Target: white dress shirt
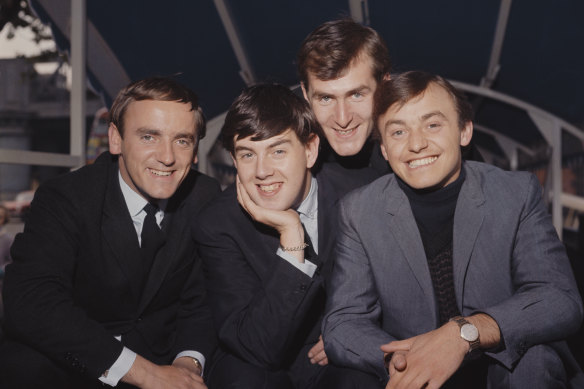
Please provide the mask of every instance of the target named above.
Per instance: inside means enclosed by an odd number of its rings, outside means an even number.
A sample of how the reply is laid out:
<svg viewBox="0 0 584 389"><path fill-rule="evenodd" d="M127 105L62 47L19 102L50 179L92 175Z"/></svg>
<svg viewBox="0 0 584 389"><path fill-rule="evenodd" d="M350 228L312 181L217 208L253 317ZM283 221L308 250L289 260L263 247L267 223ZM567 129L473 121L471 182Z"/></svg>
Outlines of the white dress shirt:
<svg viewBox="0 0 584 389"><path fill-rule="evenodd" d="M316 179L311 176L310 189L308 194L296 210L299 214L300 220L303 223L313 245L314 252L318 254L318 184ZM306 259L305 259L304 263L300 263L296 258L289 253L283 250L279 247L276 254L312 278L318 266Z"/></svg>
<svg viewBox="0 0 584 389"><path fill-rule="evenodd" d="M119 172L119 181L122 193L132 219L136 232L139 244L141 245L141 233L146 213L143 208L148 202L140 195L130 188ZM108 369L107 374L102 375L99 380L104 383L111 386L116 386L121 378L130 370L136 358L136 353L125 346L120 355L111 367ZM175 359L186 356L196 359L201 363L201 367L204 368L205 359L203 355L196 351L187 350L178 354ZM159 209L155 216L157 223L160 228L164 215L164 210L168 201L164 200L157 204ZM119 341L121 341L121 336L114 336Z"/></svg>

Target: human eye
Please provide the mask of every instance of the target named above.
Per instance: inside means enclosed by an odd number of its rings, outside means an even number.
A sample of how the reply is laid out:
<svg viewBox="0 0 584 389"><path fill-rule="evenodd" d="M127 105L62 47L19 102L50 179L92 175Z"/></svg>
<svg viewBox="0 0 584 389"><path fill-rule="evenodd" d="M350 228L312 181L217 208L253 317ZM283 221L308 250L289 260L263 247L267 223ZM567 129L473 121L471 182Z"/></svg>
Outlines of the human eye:
<svg viewBox="0 0 584 389"><path fill-rule="evenodd" d="M327 95L323 95L318 98L320 99L318 99L321 104L325 105L329 104L332 100L332 97Z"/></svg>
<svg viewBox="0 0 584 389"><path fill-rule="evenodd" d="M187 148L191 147L193 143L192 139L186 138L179 138L181 139L177 139L176 143L180 146Z"/></svg>
<svg viewBox="0 0 584 389"><path fill-rule="evenodd" d="M391 132L391 136L394 138L400 138L404 136L405 135L405 131L402 129L397 129L392 131Z"/></svg>
<svg viewBox="0 0 584 389"><path fill-rule="evenodd" d="M140 136L140 139L145 142L150 143L154 141L155 139L153 135L149 134L144 134Z"/></svg>
<svg viewBox="0 0 584 389"><path fill-rule="evenodd" d="M427 127L432 130L435 130L440 128L442 124L439 122L430 122Z"/></svg>
<svg viewBox="0 0 584 389"><path fill-rule="evenodd" d="M286 154L286 150L284 149L276 149L273 151L273 155L277 158L281 158L285 156Z"/></svg>
<svg viewBox="0 0 584 389"><path fill-rule="evenodd" d="M364 96L362 92L360 91L355 91L351 96L351 98L355 100L359 100L363 98Z"/></svg>
<svg viewBox="0 0 584 389"><path fill-rule="evenodd" d="M253 156L254 155L250 152L242 152L237 155L237 159L242 160L250 160Z"/></svg>

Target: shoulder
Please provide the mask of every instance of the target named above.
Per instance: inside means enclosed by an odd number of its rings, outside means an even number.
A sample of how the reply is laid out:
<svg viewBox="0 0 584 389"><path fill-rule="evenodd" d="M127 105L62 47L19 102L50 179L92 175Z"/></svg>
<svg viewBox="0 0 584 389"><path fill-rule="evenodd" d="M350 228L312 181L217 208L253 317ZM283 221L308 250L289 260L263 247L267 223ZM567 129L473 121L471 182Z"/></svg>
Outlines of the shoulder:
<svg viewBox="0 0 584 389"><path fill-rule="evenodd" d="M198 230L203 227L207 230L229 229L234 225L240 225L245 215L240 206L237 200L236 190L234 185L230 185L223 192L219 193L212 199L202 207L197 219Z"/></svg>
<svg viewBox="0 0 584 389"><path fill-rule="evenodd" d="M94 164L86 165L76 170L53 178L42 184L35 194L35 199L39 197L61 198L65 201L74 202L91 203L94 199L103 197L103 193L107 187L108 180L113 173L117 170L117 160L108 153L103 153Z"/></svg>
<svg viewBox="0 0 584 389"><path fill-rule="evenodd" d="M177 207L187 206L191 212L199 212L205 205L218 196L221 191L219 183L214 179L193 169L189 173L170 200L168 207L172 208Z"/></svg>
<svg viewBox="0 0 584 389"><path fill-rule="evenodd" d="M394 197L398 195L393 189L399 190L396 180L395 175L392 173L383 176L368 184L355 189L345 195L341 201L341 207L349 212L361 215L365 218L373 216L383 208L391 201L395 201Z"/></svg>
<svg viewBox="0 0 584 389"><path fill-rule="evenodd" d="M464 166L467 177L467 181L472 185L476 185L489 197L495 197L503 199L524 199L528 193L535 191L541 192L542 188L534 174L526 171L507 171L492 165L480 162L472 161L466 161Z"/></svg>

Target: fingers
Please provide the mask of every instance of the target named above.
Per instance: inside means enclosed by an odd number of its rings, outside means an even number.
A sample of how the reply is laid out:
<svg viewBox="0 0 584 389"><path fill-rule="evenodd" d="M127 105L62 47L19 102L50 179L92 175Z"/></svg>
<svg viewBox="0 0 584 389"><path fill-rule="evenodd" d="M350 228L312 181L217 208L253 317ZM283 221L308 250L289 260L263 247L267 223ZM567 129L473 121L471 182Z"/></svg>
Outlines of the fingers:
<svg viewBox="0 0 584 389"><path fill-rule="evenodd" d="M386 353L393 353L397 351L410 351L412 343L412 339L415 339L413 338L412 338L400 341L393 341L389 343L380 346L381 350L385 352Z"/></svg>
<svg viewBox="0 0 584 389"><path fill-rule="evenodd" d="M309 350L308 355L312 364L318 364L322 366L328 364L328 359L325 352L324 348L324 344L321 335L318 342Z"/></svg>

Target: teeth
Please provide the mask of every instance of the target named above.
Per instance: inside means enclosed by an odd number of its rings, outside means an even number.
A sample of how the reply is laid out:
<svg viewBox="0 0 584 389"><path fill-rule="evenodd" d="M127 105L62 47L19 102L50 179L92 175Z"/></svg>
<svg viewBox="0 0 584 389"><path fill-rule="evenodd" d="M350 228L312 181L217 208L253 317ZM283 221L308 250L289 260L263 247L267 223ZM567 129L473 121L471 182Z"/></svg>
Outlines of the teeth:
<svg viewBox="0 0 584 389"><path fill-rule="evenodd" d="M334 130L336 131L341 135L347 135L354 131L356 129L352 128L354 129L344 130Z"/></svg>
<svg viewBox="0 0 584 389"><path fill-rule="evenodd" d="M170 176L172 172L161 171L150 169L149 169L154 175L161 176Z"/></svg>
<svg viewBox="0 0 584 389"><path fill-rule="evenodd" d="M408 163L411 168L427 165L432 163L437 160L438 157L434 156L432 157L424 158L411 161Z"/></svg>
<svg viewBox="0 0 584 389"><path fill-rule="evenodd" d="M278 188L279 186L279 184L277 183L269 185L261 185L259 186L262 191L267 192L272 192Z"/></svg>

